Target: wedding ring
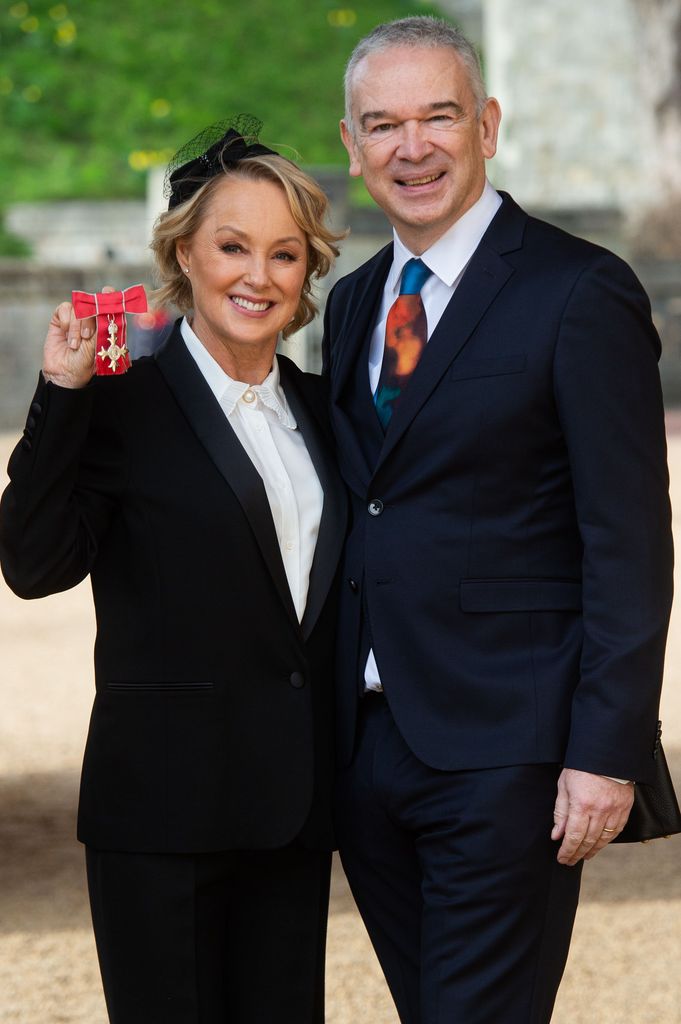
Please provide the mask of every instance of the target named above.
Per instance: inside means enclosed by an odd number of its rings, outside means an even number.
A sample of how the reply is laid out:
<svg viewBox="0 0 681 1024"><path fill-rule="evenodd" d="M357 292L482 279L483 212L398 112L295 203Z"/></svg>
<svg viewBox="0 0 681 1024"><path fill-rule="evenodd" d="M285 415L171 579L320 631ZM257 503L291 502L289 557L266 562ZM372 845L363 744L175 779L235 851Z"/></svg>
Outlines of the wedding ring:
<svg viewBox="0 0 681 1024"><path fill-rule="evenodd" d="M613 833L617 831L617 829L613 829L605 828L605 826L602 830L603 833Z"/></svg>

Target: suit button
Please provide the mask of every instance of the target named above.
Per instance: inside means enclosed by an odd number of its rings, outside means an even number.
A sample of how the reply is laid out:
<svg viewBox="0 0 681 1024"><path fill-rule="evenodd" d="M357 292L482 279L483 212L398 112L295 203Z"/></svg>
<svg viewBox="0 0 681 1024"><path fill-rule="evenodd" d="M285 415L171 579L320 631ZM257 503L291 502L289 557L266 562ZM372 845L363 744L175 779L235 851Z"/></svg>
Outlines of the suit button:
<svg viewBox="0 0 681 1024"><path fill-rule="evenodd" d="M21 447L26 451L30 451L32 448L32 444L30 440L26 437L24 437L21 443Z"/></svg>
<svg viewBox="0 0 681 1024"><path fill-rule="evenodd" d="M30 414L26 422L26 426L28 429L30 431L34 430L36 425L36 419Z"/></svg>
<svg viewBox="0 0 681 1024"><path fill-rule="evenodd" d="M39 402L33 402L30 407L30 412L35 416L40 416L42 412L42 408Z"/></svg>
<svg viewBox="0 0 681 1024"><path fill-rule="evenodd" d="M291 686L298 689L305 687L305 679L302 673L295 670L291 675L289 681Z"/></svg>
<svg viewBox="0 0 681 1024"><path fill-rule="evenodd" d="M381 515L384 509L384 503L379 499L374 499L368 503L368 510L369 514L375 517Z"/></svg>
<svg viewBox="0 0 681 1024"><path fill-rule="evenodd" d="M348 584L352 592L356 593L359 589L357 581L353 578L348 578Z"/></svg>

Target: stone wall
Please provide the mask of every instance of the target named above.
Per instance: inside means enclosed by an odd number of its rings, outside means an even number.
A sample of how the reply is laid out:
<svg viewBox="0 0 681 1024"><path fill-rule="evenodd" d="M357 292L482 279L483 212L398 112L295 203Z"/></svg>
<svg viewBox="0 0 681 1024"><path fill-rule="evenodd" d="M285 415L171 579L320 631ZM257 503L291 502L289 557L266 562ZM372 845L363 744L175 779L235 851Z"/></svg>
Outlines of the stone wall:
<svg viewBox="0 0 681 1024"><path fill-rule="evenodd" d="M666 407L681 406L681 261L656 262L635 263L634 266L650 297L653 310L654 321L662 339L663 351L660 367Z"/></svg>
<svg viewBox="0 0 681 1024"><path fill-rule="evenodd" d="M509 190L522 205L561 208L572 206L610 208L627 211L655 202L657 163L655 109L644 98L643 82L648 68L641 46L640 13L632 0L600 0L596 3L566 0L483 0L484 22L483 44L489 92L500 100L503 116L498 155L493 163L492 176L496 184Z"/></svg>
<svg viewBox="0 0 681 1024"><path fill-rule="evenodd" d="M7 230L25 241L31 247L33 258L37 263L68 268L115 263L146 263L148 259L148 240L147 205L144 200L78 201L18 203L8 207L5 219Z"/></svg>

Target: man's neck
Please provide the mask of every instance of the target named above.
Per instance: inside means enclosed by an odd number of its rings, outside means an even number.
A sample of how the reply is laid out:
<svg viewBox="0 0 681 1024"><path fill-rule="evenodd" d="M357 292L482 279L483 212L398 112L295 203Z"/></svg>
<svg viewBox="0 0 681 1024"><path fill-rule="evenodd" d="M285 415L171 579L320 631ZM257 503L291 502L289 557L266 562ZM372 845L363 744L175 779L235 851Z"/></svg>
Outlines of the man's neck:
<svg viewBox="0 0 681 1024"><path fill-rule="evenodd" d="M479 203L484 193L487 183L485 178L479 194L474 198L467 201L446 224L426 224L422 225L394 224L393 226L401 242L414 256L419 257L424 253L449 231Z"/></svg>

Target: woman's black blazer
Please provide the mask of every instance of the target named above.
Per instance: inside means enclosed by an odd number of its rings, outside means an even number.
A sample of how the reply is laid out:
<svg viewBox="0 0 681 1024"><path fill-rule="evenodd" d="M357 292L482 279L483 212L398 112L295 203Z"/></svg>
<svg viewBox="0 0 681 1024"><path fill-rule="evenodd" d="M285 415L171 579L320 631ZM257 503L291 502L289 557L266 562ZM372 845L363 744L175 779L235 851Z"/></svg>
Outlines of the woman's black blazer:
<svg viewBox="0 0 681 1024"><path fill-rule="evenodd" d="M326 426L323 382L279 356L282 384L324 489L324 506L303 622L297 623L264 486L185 346L177 326L157 356L138 360L124 377L95 378L85 389L74 391L39 382L23 437L10 459L10 482L0 505L0 555L7 584L21 597L36 598L70 588L90 573L97 618L95 654L96 693L83 765L78 830L79 839L96 848L135 851L186 852L279 847L298 837L315 848L331 848L330 792L333 755L331 734L335 580L345 527L345 494L334 465Z"/></svg>

